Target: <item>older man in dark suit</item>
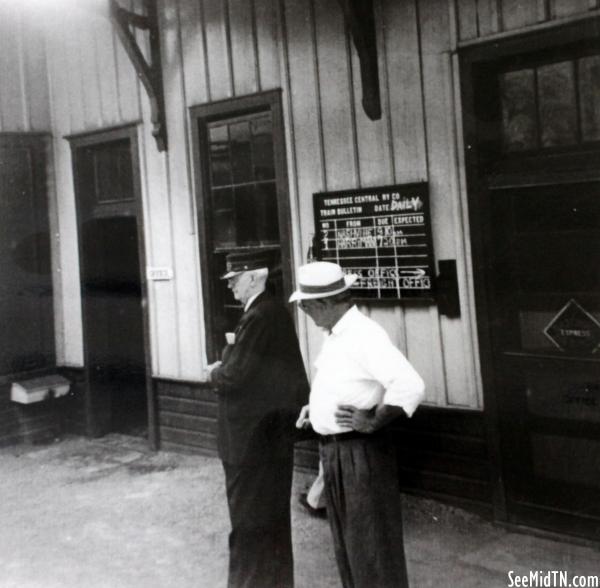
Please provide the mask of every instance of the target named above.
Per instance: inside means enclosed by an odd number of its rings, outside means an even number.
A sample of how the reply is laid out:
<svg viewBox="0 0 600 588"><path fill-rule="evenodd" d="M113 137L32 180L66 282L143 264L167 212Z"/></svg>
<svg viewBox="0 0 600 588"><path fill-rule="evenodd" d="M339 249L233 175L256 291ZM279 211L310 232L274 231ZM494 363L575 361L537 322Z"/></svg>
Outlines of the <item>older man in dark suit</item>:
<svg viewBox="0 0 600 588"><path fill-rule="evenodd" d="M244 312L234 332L228 335L228 344L224 351L222 360L209 366L210 380L216 385L219 400L218 439L219 454L224 466L227 496L232 529L229 539L229 588L284 588L293 586L293 564L290 515L290 503L293 463L294 422L297 411L306 401L309 387L292 319L281 303L265 291L269 260L266 252L230 253L227 257L227 273L223 276L236 299L244 305Z"/></svg>

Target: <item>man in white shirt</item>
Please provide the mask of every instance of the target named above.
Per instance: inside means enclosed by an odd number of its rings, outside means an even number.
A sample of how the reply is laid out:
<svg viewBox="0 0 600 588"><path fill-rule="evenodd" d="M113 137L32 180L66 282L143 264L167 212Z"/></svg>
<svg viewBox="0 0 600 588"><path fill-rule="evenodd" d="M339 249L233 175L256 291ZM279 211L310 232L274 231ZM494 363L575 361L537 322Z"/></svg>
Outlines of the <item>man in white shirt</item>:
<svg viewBox="0 0 600 588"><path fill-rule="evenodd" d="M327 511L332 532L339 571L344 588L400 588L408 586L403 540L397 460L394 444L390 441L388 425L395 419L410 417L424 397L424 382L403 355L392 343L382 327L359 311L351 300L349 289L358 276L344 275L340 265L327 262L314 262L299 268L298 277L299 288L291 297L327 335L315 364L316 372L312 383L309 404L302 409L297 426L311 425L320 438L320 457L324 471Z"/></svg>

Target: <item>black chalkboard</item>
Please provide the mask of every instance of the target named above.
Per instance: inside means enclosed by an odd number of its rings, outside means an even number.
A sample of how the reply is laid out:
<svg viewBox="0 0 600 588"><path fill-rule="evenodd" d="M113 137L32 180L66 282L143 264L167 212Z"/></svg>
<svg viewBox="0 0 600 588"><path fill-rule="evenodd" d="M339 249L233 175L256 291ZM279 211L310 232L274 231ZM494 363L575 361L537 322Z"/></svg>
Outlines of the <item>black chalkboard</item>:
<svg viewBox="0 0 600 588"><path fill-rule="evenodd" d="M434 270L428 191L428 183L417 183L313 194L315 222L314 255L319 260L332 261L341 265L347 273L355 273L360 276L352 290L355 297L367 299L396 299L433 298Z"/></svg>

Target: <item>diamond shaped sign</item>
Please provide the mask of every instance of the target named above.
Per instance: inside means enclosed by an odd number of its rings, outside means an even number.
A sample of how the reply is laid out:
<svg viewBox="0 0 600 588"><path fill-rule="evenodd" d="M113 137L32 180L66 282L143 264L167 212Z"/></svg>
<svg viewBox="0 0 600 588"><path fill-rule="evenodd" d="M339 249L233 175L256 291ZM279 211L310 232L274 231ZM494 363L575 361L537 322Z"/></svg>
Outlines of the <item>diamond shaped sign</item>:
<svg viewBox="0 0 600 588"><path fill-rule="evenodd" d="M578 353L595 353L600 345L600 323L589 313L582 308L575 300L571 299L552 320L544 330L544 334L562 351Z"/></svg>

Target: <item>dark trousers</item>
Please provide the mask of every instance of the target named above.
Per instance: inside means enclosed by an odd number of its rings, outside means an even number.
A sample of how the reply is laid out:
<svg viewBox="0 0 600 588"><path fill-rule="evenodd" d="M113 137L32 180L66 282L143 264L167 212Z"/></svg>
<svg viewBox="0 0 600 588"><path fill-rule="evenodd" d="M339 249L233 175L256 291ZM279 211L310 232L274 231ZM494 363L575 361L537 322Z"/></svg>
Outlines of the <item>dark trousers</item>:
<svg viewBox="0 0 600 588"><path fill-rule="evenodd" d="M383 436L375 435L362 438L320 443L320 456L323 464L328 517L333 537L336 559L344 588L408 588L408 582L403 542L402 518L396 452Z"/></svg>
<svg viewBox="0 0 600 588"><path fill-rule="evenodd" d="M229 565L228 588L293 588L293 563L290 512L290 504L293 464L292 453L289 459L268 460L244 465L223 463L225 473L227 497L232 530L229 537Z"/></svg>

